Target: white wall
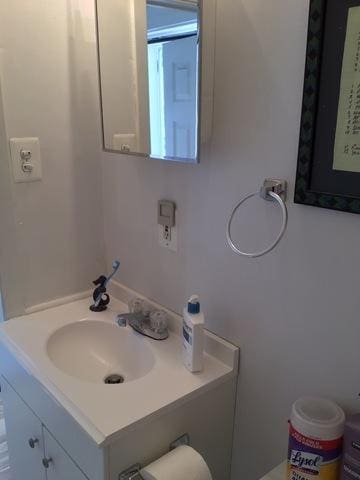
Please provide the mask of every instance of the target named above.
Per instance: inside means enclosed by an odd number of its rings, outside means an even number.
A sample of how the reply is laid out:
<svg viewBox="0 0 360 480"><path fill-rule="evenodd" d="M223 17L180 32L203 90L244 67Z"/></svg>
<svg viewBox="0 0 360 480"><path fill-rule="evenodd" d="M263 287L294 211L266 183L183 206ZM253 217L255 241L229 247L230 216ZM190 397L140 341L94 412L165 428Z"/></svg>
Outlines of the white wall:
<svg viewBox="0 0 360 480"><path fill-rule="evenodd" d="M61 296L91 288L91 281L104 269L101 197L100 129L93 4L87 0L76 0L63 2L1 0L0 5L0 69L7 136L5 139L4 126L0 126L1 144L1 173L5 172L3 179L6 189L1 192L6 217L2 216L2 226L5 217L9 227L1 229L2 248L0 260L8 265L2 267L2 282L7 306L9 316L24 308L57 296ZM44 177L42 183L12 184L8 166L7 138L37 135L40 139Z"/></svg>
<svg viewBox="0 0 360 480"><path fill-rule="evenodd" d="M12 180L9 159L9 155L3 111L1 84L0 82L0 220L0 273L4 280L2 283L0 277L0 292L6 300L7 311L15 314L23 312L23 282L21 256L19 253L19 241L16 230L16 223L14 215L14 210L15 200L12 189ZM2 321L4 316L4 302L0 300L0 321Z"/></svg>
<svg viewBox="0 0 360 480"><path fill-rule="evenodd" d="M183 165L103 154L104 214L108 266L115 257L122 260L120 280L179 312L188 296L195 291L201 294L209 328L239 345L242 351L234 457L234 480L254 480L285 456L287 437L286 421L292 401L300 395L308 393L329 395L347 405L357 405L360 325L358 319L359 304L358 285L360 224L357 216L292 204L300 117L308 0L218 0L214 134L210 151L199 166ZM23 303L30 305L54 296L86 288L91 277L102 269L100 192L98 183L100 139L92 1L50 2L43 0L1 0L0 5L0 43L3 55L2 73L8 136L40 135L44 164L44 183L13 186L7 201L12 214L9 223L15 219L19 250L9 250L9 257L19 259L25 274L13 277L25 281ZM258 261L237 258L225 244L225 227L228 214L240 196L258 187L266 176L280 176L290 180L289 214L290 220L287 235L275 252ZM244 247L255 248L266 242L278 226L279 216L274 206L255 201L242 211L238 226ZM157 246L156 203L161 196L175 199L179 209L179 251L176 255Z"/></svg>
<svg viewBox="0 0 360 480"><path fill-rule="evenodd" d="M239 384L233 474L233 480L254 480L286 456L287 420L291 403L302 394L324 394L339 400L342 404L358 406L360 352L359 345L360 335L358 281L360 266L359 240L360 225L358 216L292 204L297 156L306 39L308 0L218 0L214 134L209 156L203 157L200 166L178 165L103 154L105 230L108 264L118 256L122 262L121 281L179 312L189 294L197 291L201 296L209 329L241 346L241 372ZM227 218L233 205L242 195L257 189L267 175L289 179L289 227L285 238L275 252L262 259L250 260L236 257L226 245L225 230ZM245 249L263 246L279 225L279 214L274 206L256 200L242 210L237 234ZM163 196L175 200L178 206L179 251L176 255L157 246L156 201Z"/></svg>

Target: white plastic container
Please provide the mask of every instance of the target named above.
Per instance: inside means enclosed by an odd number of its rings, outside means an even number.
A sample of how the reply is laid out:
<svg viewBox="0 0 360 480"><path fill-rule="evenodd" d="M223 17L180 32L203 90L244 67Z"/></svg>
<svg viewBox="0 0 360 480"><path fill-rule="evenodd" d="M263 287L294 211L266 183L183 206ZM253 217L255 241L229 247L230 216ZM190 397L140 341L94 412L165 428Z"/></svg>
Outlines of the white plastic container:
<svg viewBox="0 0 360 480"><path fill-rule="evenodd" d="M186 368L191 372L200 372L203 368L204 333L204 316L201 312L199 298L197 295L193 295L189 300L187 307L184 308L183 317L183 362Z"/></svg>
<svg viewBox="0 0 360 480"><path fill-rule="evenodd" d="M342 409L335 403L327 399L311 397L302 397L293 404L290 422L288 461L288 480L337 480L339 472L345 419L345 415Z"/></svg>

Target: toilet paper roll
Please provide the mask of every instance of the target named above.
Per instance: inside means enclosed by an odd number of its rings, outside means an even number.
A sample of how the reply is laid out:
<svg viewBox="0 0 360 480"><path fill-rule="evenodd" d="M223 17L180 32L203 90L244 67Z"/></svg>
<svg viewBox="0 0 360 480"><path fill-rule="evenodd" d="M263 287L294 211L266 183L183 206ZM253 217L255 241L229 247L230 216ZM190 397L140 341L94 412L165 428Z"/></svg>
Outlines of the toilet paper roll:
<svg viewBox="0 0 360 480"><path fill-rule="evenodd" d="M192 448L187 446L180 446L162 457L148 466L141 470L141 474L145 480L212 480L212 476L208 467L201 455Z"/></svg>

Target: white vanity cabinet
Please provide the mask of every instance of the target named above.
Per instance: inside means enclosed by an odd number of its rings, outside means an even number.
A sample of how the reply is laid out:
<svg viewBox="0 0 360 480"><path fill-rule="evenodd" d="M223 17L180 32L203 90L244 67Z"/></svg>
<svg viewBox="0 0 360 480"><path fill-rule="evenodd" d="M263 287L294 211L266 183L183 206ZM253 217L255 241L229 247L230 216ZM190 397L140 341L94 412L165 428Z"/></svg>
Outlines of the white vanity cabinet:
<svg viewBox="0 0 360 480"><path fill-rule="evenodd" d="M69 456L62 448L44 426L43 431L45 452L44 465L47 470L47 480L86 480L86 477Z"/></svg>
<svg viewBox="0 0 360 480"><path fill-rule="evenodd" d="M10 461L12 477L16 480L87 480L82 472L42 424L38 418L13 389L3 378L1 384L2 395L5 411L8 443L10 454Z"/></svg>
<svg viewBox="0 0 360 480"><path fill-rule="evenodd" d="M103 444L98 444L52 396L34 377L26 372L0 343L1 373L0 381L2 390L9 448L11 471L13 480L118 480L120 473L133 464L139 462L144 465L167 453L170 443L185 433L189 434L192 446L203 455L209 466L215 480L229 480L232 444L232 428L234 417L236 381L234 377L196 397L134 428ZM47 469L43 465L43 459L51 459Z"/></svg>
<svg viewBox="0 0 360 480"><path fill-rule="evenodd" d="M12 480L118 480L121 473L135 463L147 465L168 452L171 443L185 434L189 434L191 446L200 453L208 464L214 480L230 480L230 471L238 360L238 349L210 333L206 334L207 354L204 359L205 367L203 372L193 375L184 368L181 359L181 337L172 331L166 342L151 341L131 330L118 332L111 310L102 314L89 314L88 301L84 300L14 319L0 326L0 377L8 439ZM147 351L154 360L152 368L141 376L118 385L106 385L104 381L90 382L65 373L55 366L48 355L48 340L54 332L63 332L67 322L76 327L81 320L82 328L95 324L97 332L117 334L115 347L127 349L131 345L139 345L134 355L138 357ZM74 364L74 374L79 364L79 356L68 354L66 342L60 353L65 352ZM107 335L103 355L113 346ZM90 344L95 348L104 344L97 338ZM130 354L125 357L124 370L128 359L131 363L135 357ZM79 349L89 348L88 344L80 344ZM118 305L116 311L124 311L124 306ZM181 327L180 319L177 323Z"/></svg>
<svg viewBox="0 0 360 480"><path fill-rule="evenodd" d="M10 457L12 477L15 479L42 480L46 480L45 471L42 462L44 455L44 447L42 425L39 420L5 380L1 379L1 393L4 405L6 416L6 425L8 446L11 453L11 459Z"/></svg>

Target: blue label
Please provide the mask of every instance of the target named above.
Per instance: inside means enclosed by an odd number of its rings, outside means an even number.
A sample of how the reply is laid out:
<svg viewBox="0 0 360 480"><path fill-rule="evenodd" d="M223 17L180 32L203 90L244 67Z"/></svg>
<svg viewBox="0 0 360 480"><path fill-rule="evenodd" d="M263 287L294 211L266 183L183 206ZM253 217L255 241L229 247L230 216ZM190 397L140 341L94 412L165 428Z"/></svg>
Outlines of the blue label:
<svg viewBox="0 0 360 480"><path fill-rule="evenodd" d="M183 336L186 341L191 345L192 345L192 338L190 334L186 331L185 326L183 328Z"/></svg>

